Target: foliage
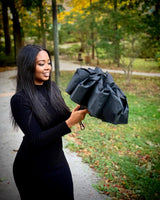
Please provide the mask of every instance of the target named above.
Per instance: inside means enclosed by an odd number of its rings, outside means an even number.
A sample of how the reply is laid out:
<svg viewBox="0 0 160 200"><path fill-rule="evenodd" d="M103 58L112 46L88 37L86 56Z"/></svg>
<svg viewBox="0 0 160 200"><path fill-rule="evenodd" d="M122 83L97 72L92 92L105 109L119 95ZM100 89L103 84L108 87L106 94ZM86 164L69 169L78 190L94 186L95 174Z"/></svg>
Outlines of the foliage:
<svg viewBox="0 0 160 200"><path fill-rule="evenodd" d="M147 200L151 199L158 200L160 197L160 166L159 162L160 158L160 106L159 102L160 98L160 89L159 78L155 78L135 76L133 77L132 84L128 87L126 85L122 75L114 74L113 76L115 81L126 94L128 99L130 112L129 117L129 123L126 125L114 125L105 123L88 115L84 121L86 127L85 131L80 131L78 126L72 129L72 133L66 136L66 138L69 142L68 147L76 152L82 157L84 162L88 162L89 166L98 172L101 178L100 182L94 187L115 199L147 199ZM62 86L61 84L62 93L68 106L72 109L76 105L69 98L69 97L64 91L73 74L70 72L61 72Z"/></svg>
<svg viewBox="0 0 160 200"><path fill-rule="evenodd" d="M26 15L22 14L23 23L27 23L31 27L25 27L24 25L26 36L27 39L28 37L28 36L33 38L34 35L35 39L35 42L40 44L45 47L46 47L46 35L47 37L51 28L52 21L52 17L50 17L48 16L50 15L52 16L50 10L51 12L51 6L44 0L38 0L40 1L34 0L35 1L27 0L23 0L23 6L26 11ZM26 16L28 15L27 19L30 18L30 20L28 21L26 21ZM28 23L29 21L29 24Z"/></svg>
<svg viewBox="0 0 160 200"><path fill-rule="evenodd" d="M159 22L160 14L160 6L159 0L151 0L149 1L138 1L138 5L141 5L141 11L142 9L141 16L142 20L145 25L145 30L147 42L150 46L150 48L154 49L154 52L155 54L160 45L159 39L160 35L160 28L159 30L160 24L160 20Z"/></svg>
<svg viewBox="0 0 160 200"><path fill-rule="evenodd" d="M132 73L135 58L154 58L158 62L157 56L159 51L160 44L159 40L160 30L160 11L159 0L154 0L146 1L134 0L130 1L126 0L113 0L109 1L103 0L70 0L68 1L61 0L57 1L59 14L58 13L59 31L59 35L60 43L77 42L81 44L80 49L83 53L92 55L92 59L94 59L94 50L96 53L97 64L100 58L109 59L111 63L115 63L125 71L126 71L126 75ZM35 0L13 0L19 15L19 20L21 23L21 30L23 34L24 44L29 43L36 43L44 46L53 52L53 34L52 15L51 2L44 0L37 1ZM9 24L11 40L13 43L13 28L11 28L12 22L11 16L9 13ZM1 46L5 46L4 39L4 34L2 30L0 30L1 40ZM3 29L2 21L0 23L0 28ZM126 58L130 58L130 61L126 63ZM2 19L2 10L0 16ZM131 77L127 77L129 81Z"/></svg>
<svg viewBox="0 0 160 200"><path fill-rule="evenodd" d="M84 48L87 53L90 53L93 46L96 50L96 56L101 59L101 52L105 50L105 58L111 59L119 65L126 73L127 80L129 81L133 66L133 63L137 57L148 58L154 58L158 48L159 48L159 9L157 0L153 0L149 2L143 1L136 1L138 0L128 1L124 0L120 1L104 1L106 0L92 1L88 2L84 1L81 4L81 1L71 0L71 4L73 7L70 11L64 12L60 14L60 23L63 23L62 28L66 27L69 33L69 36L74 35L77 41L81 41L81 44ZM130 62L128 64L124 61L126 57L130 58ZM92 39L91 35L95 35ZM157 33L154 36L153 32Z"/></svg>
<svg viewBox="0 0 160 200"><path fill-rule="evenodd" d="M159 50L156 54L156 59L158 62L159 68L160 66L160 52Z"/></svg>
<svg viewBox="0 0 160 200"><path fill-rule="evenodd" d="M25 43L36 43L42 45L42 40L44 36L43 34L45 33L47 37L51 34L54 35L53 34L53 30L50 34L50 30L51 30L53 26L51 26L52 22L52 20L51 5L46 2L45 0L38 1L14 0L16 8L18 12L19 18L21 25L21 30L23 37ZM9 23L12 23L12 17L9 13L8 18L9 16ZM11 30L9 35L13 34ZM42 11L43 9L43 14L41 17ZM42 7L40 3L42 3L43 6ZM4 37L3 34L2 32L2 37ZM42 25L42 21L43 23L43 28ZM2 45L4 45L3 42Z"/></svg>
<svg viewBox="0 0 160 200"><path fill-rule="evenodd" d="M63 55L63 54L69 56L71 58L75 57L76 56L77 57L80 50L80 46L77 44L72 45L71 47L65 48L60 48L60 54Z"/></svg>
<svg viewBox="0 0 160 200"><path fill-rule="evenodd" d="M0 54L0 64L1 68L3 66L15 66L15 57L11 55L7 56L3 54Z"/></svg>

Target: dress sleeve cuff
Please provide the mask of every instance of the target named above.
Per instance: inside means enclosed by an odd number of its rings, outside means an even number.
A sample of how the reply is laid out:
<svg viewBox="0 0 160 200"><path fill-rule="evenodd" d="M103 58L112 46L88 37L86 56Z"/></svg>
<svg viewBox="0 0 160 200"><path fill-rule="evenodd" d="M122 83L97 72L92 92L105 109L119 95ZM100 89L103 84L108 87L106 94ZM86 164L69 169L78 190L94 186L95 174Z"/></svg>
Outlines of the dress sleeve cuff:
<svg viewBox="0 0 160 200"><path fill-rule="evenodd" d="M61 122L63 123L64 133L61 135L63 136L71 132L71 130L68 126L66 122L64 121L65 122Z"/></svg>

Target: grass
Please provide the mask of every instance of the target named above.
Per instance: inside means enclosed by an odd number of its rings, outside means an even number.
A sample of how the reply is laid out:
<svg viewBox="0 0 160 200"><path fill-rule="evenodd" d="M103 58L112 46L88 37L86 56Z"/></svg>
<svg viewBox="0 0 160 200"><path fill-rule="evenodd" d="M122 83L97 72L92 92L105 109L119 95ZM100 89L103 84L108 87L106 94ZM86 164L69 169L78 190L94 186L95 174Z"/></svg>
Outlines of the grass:
<svg viewBox="0 0 160 200"><path fill-rule="evenodd" d="M101 120L88 116L85 118L84 123L86 127L85 131L80 131L79 126L75 126L72 130L72 133L64 137L68 140L68 148L78 153L82 157L83 161L88 163L90 167L97 171L101 179L94 187L98 190L110 196L114 199L146 199L144 200L160 199L160 79L147 77L133 76L131 85L127 86L123 75L113 74L114 81L117 83L127 96L130 111L129 112L129 123L126 125L114 125L100 121ZM65 92L66 87L74 72L61 72L61 88L62 94L68 106L72 109L74 108L76 104L70 100L69 96Z"/></svg>
<svg viewBox="0 0 160 200"><path fill-rule="evenodd" d="M158 63L159 62L157 62L154 60L144 59L140 58L136 58L134 62L133 63L133 70L136 71L140 71L142 70L140 66L144 66L142 67L144 72L160 72L160 67Z"/></svg>
<svg viewBox="0 0 160 200"><path fill-rule="evenodd" d="M133 69L131 70L139 72L156 73L160 73L160 66L158 62L153 59L136 58L133 63ZM113 62L112 60L108 59L101 59L99 60L99 64L98 66L105 69L112 69L119 70L122 68L117 67ZM97 66L97 60L95 59L96 60L92 60L90 65L93 66ZM127 65L130 61L130 58L125 58L125 62ZM86 55L84 52L82 55L83 60L85 57ZM83 61L82 63L85 64L84 60ZM75 58L77 61L77 56ZM76 60L75 62L77 62ZM73 61L73 58L72 59Z"/></svg>
<svg viewBox="0 0 160 200"><path fill-rule="evenodd" d="M160 72L160 68L159 63L152 59L153 60L149 59L148 60L146 59L140 58L136 58L134 62L133 63L133 71L142 72L154 73L158 73ZM101 60L100 63L100 67L107 68L115 69L119 69L119 68L112 64L109 64L109 60ZM130 59L128 58L126 58L125 61L126 64L129 63Z"/></svg>

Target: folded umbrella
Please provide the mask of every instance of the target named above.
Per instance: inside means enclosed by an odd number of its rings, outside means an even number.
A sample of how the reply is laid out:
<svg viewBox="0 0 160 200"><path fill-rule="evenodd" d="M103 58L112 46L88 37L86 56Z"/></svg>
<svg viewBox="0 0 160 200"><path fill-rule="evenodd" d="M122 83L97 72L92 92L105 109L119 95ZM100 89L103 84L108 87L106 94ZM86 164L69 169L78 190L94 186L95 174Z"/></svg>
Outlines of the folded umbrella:
<svg viewBox="0 0 160 200"><path fill-rule="evenodd" d="M66 93L70 94L70 99L77 103L86 107L89 111L91 116L93 116L102 120L103 121L115 124L124 124L128 123L128 117L129 109L127 99L125 95L122 91L114 82L112 77L108 72L104 73L100 68L96 67L94 70L89 68L89 69L80 68L76 70L76 71L68 85L66 89Z"/></svg>

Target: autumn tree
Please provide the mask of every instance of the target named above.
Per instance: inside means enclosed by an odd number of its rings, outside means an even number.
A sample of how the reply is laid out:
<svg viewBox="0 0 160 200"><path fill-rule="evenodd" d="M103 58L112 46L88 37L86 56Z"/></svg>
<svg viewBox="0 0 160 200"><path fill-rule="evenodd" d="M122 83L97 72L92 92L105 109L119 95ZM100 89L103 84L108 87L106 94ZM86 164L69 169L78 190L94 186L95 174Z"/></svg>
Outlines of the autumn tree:
<svg viewBox="0 0 160 200"><path fill-rule="evenodd" d="M150 57L155 57L155 54L159 51L160 51L160 10L160 1L158 0L153 0L147 1L141 0L136 0L136 7L139 8L140 12L139 11L139 16L142 20L143 24L145 25L143 30L144 34L143 39L142 37L143 42L142 44L143 50L142 48L141 56L145 58Z"/></svg>
<svg viewBox="0 0 160 200"><path fill-rule="evenodd" d="M11 53L11 41L9 28L9 24L8 11L8 6L6 1L5 0L1 0L2 6L2 12L3 26L5 41L5 53L6 55L10 55Z"/></svg>
<svg viewBox="0 0 160 200"><path fill-rule="evenodd" d="M3 22L6 23L3 27L5 35L5 47L8 52L10 48L10 45L9 33L8 24L8 19L7 10L5 9L9 8L12 14L13 26L14 45L14 50L15 58L17 55L19 50L23 45L23 39L22 28L20 23L19 16L16 6L15 1L13 0L1 0L1 1L3 8L3 13L5 16L7 18L3 19ZM7 43L8 41L8 45Z"/></svg>
<svg viewBox="0 0 160 200"><path fill-rule="evenodd" d="M85 50L87 54L89 54L91 50L92 54L92 58L94 58L94 54L96 37L94 25L95 25L94 20L95 22L94 18L95 14L92 9L92 4L98 0L89 0L91 1L85 0L79 0L81 1L72 0L70 2L69 0L67 5L70 7L70 11L65 11L59 14L59 20L62 25L62 28L65 27L67 31L67 27L68 29L69 34L73 34L76 39L76 40L81 42L81 46L80 48L83 52L85 48Z"/></svg>
<svg viewBox="0 0 160 200"><path fill-rule="evenodd" d="M17 57L19 49L23 46L23 41L22 28L20 23L18 11L17 11L14 0L6 0L7 3L11 11L13 19L13 27L14 43L15 53L15 57Z"/></svg>
<svg viewBox="0 0 160 200"><path fill-rule="evenodd" d="M59 39L58 30L57 15L57 7L56 0L52 0L52 6L53 22L53 30L54 46L54 54L55 70L55 80L57 85L60 86L60 76L59 61Z"/></svg>
<svg viewBox="0 0 160 200"><path fill-rule="evenodd" d="M36 34L38 37L40 41L42 38L41 45L46 48L46 28L45 30L46 22L46 13L45 8L46 4L44 0L23 0L23 6L27 8L26 9L32 12L35 12L37 16L37 20L36 24L38 27L39 28L35 31L37 32Z"/></svg>

